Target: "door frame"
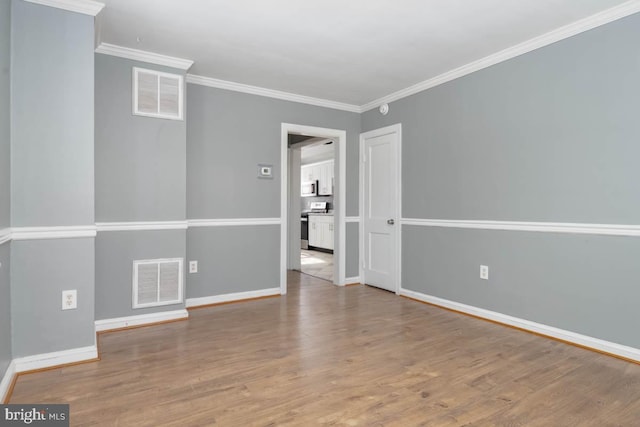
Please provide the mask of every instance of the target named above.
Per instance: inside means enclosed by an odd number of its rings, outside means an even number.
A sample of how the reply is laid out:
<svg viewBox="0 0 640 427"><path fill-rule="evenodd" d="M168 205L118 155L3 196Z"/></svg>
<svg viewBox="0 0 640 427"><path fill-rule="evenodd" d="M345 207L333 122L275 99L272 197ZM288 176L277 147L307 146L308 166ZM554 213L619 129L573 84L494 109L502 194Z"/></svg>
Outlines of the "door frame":
<svg viewBox="0 0 640 427"><path fill-rule="evenodd" d="M333 139L336 146L336 154L334 162L334 174L336 178L334 192L334 240L337 244L334 250L334 273L333 281L335 285L345 286L346 248L346 227L345 223L346 209L346 130L341 130L286 123L281 123L281 208L280 277L280 291L283 296L287 293L287 268L290 249L288 233L290 227L289 208L289 157L288 134L304 134Z"/></svg>
<svg viewBox="0 0 640 427"><path fill-rule="evenodd" d="M395 264L395 294L400 295L402 273L401 275L402 223L402 129L401 122L400 123L376 129L366 132L360 134L359 153L359 259L359 273L361 283L366 284L366 280L364 272L365 253L364 250L365 232L364 228L365 184L365 139L394 133L397 135L396 158L396 187L394 190L395 198L394 202L397 208L397 217L395 220L397 227L395 238L396 253L393 260Z"/></svg>

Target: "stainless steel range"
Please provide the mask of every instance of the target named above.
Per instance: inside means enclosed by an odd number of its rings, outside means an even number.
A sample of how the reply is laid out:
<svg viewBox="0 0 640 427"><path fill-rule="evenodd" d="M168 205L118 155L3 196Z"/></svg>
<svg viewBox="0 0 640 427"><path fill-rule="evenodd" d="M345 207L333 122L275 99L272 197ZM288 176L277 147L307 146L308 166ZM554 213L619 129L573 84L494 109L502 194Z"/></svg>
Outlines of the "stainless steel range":
<svg viewBox="0 0 640 427"><path fill-rule="evenodd" d="M328 209L327 202L313 202L309 204L309 209L301 212L301 249L308 249L308 217L310 213L327 213Z"/></svg>

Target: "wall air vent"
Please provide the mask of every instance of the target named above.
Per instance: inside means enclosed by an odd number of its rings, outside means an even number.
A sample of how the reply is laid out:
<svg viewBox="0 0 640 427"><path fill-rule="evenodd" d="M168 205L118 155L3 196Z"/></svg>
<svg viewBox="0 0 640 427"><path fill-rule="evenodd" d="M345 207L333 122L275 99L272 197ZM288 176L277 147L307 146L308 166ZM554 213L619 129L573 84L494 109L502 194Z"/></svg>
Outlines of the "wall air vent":
<svg viewBox="0 0 640 427"><path fill-rule="evenodd" d="M133 261L133 308L141 308L183 303L183 261L180 257L174 259L139 260Z"/></svg>
<svg viewBox="0 0 640 427"><path fill-rule="evenodd" d="M133 70L133 114L137 115L167 119L179 120L183 120L184 79L182 75L161 72L134 67Z"/></svg>

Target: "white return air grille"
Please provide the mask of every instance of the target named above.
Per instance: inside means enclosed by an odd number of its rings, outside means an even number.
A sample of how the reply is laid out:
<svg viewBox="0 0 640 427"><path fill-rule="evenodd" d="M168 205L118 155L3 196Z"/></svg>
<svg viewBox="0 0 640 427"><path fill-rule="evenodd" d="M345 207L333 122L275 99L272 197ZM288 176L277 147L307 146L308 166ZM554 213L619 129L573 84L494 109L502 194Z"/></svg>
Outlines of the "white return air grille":
<svg viewBox="0 0 640 427"><path fill-rule="evenodd" d="M133 113L137 115L167 119L179 120L183 120L184 89L183 76L175 74L161 72L134 67L133 70Z"/></svg>
<svg viewBox="0 0 640 427"><path fill-rule="evenodd" d="M133 262L133 308L140 308L167 305L181 303L183 300L182 284L183 280L183 261L180 257L173 259L139 260Z"/></svg>

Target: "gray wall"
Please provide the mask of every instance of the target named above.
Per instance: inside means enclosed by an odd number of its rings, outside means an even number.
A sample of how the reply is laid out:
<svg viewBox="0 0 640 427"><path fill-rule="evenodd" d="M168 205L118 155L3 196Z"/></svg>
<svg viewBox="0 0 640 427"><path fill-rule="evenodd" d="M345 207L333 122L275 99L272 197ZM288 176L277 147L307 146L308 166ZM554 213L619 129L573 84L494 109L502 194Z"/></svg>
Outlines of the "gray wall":
<svg viewBox="0 0 640 427"><path fill-rule="evenodd" d="M12 283L11 296L13 353L14 358L95 345L94 314L94 238L82 238L80 239L64 239L17 241L12 242L11 264ZM62 290L77 289L78 309L61 311L62 297Z"/></svg>
<svg viewBox="0 0 640 427"><path fill-rule="evenodd" d="M100 232L96 240L96 291L95 315L97 320L184 309L184 303L148 308L132 309L132 288L133 260L168 258L185 258L185 230L160 230L158 231L128 231ZM188 268L188 264L183 264L184 271Z"/></svg>
<svg viewBox="0 0 640 427"><path fill-rule="evenodd" d="M280 253L279 249L280 229L279 225L259 225L253 226L206 227L189 228L188 233L188 248L187 252L189 260L198 260L198 273L188 274L188 298L194 298L271 288L278 288L280 284L279 270L280 266Z"/></svg>
<svg viewBox="0 0 640 427"><path fill-rule="evenodd" d="M390 104L390 113L383 117L375 110L362 114L363 132L398 122L403 126L402 180L403 217L415 218L639 224L640 202L638 196L640 139L640 86L637 41L640 37L640 15L634 15ZM637 238L574 236L494 231L417 229L403 226L403 287L429 294L537 321L637 347L640 343L631 326L638 323L637 307L628 302L640 300L639 272L630 259L640 249ZM480 263L490 265L490 282L477 283Z"/></svg>
<svg viewBox="0 0 640 427"><path fill-rule="evenodd" d="M94 105L93 90L93 17L20 1L12 1L12 115L11 119L12 147L12 226L85 225L94 223L93 112Z"/></svg>
<svg viewBox="0 0 640 427"><path fill-rule="evenodd" d="M186 121L169 120L132 115L132 68L138 67L180 74L184 71L96 53L95 87L96 105L95 158L96 180L96 222L163 221L186 220ZM160 231L139 231L99 232L96 242L96 320L183 309L184 304L138 309L132 309L132 269L134 260L165 258L183 258L186 266L186 230L164 230Z"/></svg>
<svg viewBox="0 0 640 427"><path fill-rule="evenodd" d="M358 141L360 130L359 114L301 104L192 84L188 84L187 111L187 217L194 219L280 217L280 177L281 123L288 123L347 130L347 178L346 207L347 215L358 215ZM254 227L235 227L224 230L220 229L194 228L189 230L187 249L190 259L198 259L201 273L188 275L187 297L200 297L271 288L279 284L278 274L280 238L274 226ZM257 164L274 164L274 180L257 180ZM257 261L248 267L247 250ZM354 265L347 265L347 271L357 271L357 259ZM229 262L220 263L215 256L221 256ZM238 277L230 278L233 268ZM215 278L216 273L222 275L225 279ZM227 244L227 252L222 250Z"/></svg>
<svg viewBox="0 0 640 427"><path fill-rule="evenodd" d="M483 230L471 230L414 226L404 226L403 231L403 287L443 298L627 345L640 349L640 336L637 332L638 318L637 300L640 265L637 260L640 249L640 239L585 235ZM480 280L479 274L479 264L490 265L490 281Z"/></svg>
<svg viewBox="0 0 640 427"><path fill-rule="evenodd" d="M132 115L132 67L138 67L184 75L183 71L106 55L95 54L96 126L95 130L96 222L180 220L186 219L185 204L186 156L185 152L186 130L185 121L161 119Z"/></svg>
<svg viewBox="0 0 640 427"><path fill-rule="evenodd" d="M358 215L358 141L360 130L360 122L358 114L207 87L188 83L187 160L187 214L190 219L203 218L278 217L280 213L280 174L281 122L347 130L347 215ZM257 167L259 163L274 164L274 180L257 180Z"/></svg>
<svg viewBox="0 0 640 427"><path fill-rule="evenodd" d="M0 338L0 382L12 358L11 318L11 302L10 279L10 243L0 244Z"/></svg>
<svg viewBox="0 0 640 427"><path fill-rule="evenodd" d="M10 101L10 70L11 54L10 50L11 40L11 0L0 0L0 229L7 228L10 224L10 116L11 118L10 110L11 106Z"/></svg>
<svg viewBox="0 0 640 427"><path fill-rule="evenodd" d="M11 19L11 91L11 142L12 226L53 226L94 224L93 135L94 106L93 87L93 49L94 21L93 17L17 0L12 2ZM91 237L65 239L17 241L11 242L11 301L13 358L94 345L94 241ZM76 289L78 293L78 309L61 311L62 290Z"/></svg>
<svg viewBox="0 0 640 427"><path fill-rule="evenodd" d="M10 50L11 28L11 0L0 0L0 230L10 225L10 84ZM0 244L0 378L2 378L12 358L10 292L10 243Z"/></svg>
<svg viewBox="0 0 640 427"><path fill-rule="evenodd" d="M359 223L346 223L346 266L345 277L348 278L360 276L359 275Z"/></svg>

